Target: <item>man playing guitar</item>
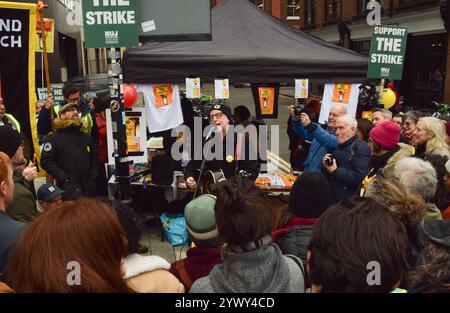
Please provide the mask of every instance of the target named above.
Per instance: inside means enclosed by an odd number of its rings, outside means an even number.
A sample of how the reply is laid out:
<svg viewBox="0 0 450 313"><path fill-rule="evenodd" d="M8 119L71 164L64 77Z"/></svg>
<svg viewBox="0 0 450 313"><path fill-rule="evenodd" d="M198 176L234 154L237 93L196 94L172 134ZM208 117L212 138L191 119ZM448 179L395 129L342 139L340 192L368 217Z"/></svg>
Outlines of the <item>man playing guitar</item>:
<svg viewBox="0 0 450 313"><path fill-rule="evenodd" d="M209 112L210 124L216 127L213 139L216 140L215 136L219 136L223 147L223 155L220 157L206 160L202 172L205 173L209 171L216 172L222 171L226 179L228 179L236 175L244 173L247 178L254 180L257 178L259 171L259 165L258 158L253 156L257 156L254 146L256 145L250 144L248 133L238 133L230 130L231 114L231 110L226 104L215 104ZM185 171L185 177L186 183L189 188L195 188L199 177L199 169L201 169L202 160L191 160L187 165ZM233 136L234 153L227 153L227 136ZM206 151L215 152L216 145ZM245 155L240 155L240 151L245 151ZM205 145L209 143L208 139L204 144Z"/></svg>

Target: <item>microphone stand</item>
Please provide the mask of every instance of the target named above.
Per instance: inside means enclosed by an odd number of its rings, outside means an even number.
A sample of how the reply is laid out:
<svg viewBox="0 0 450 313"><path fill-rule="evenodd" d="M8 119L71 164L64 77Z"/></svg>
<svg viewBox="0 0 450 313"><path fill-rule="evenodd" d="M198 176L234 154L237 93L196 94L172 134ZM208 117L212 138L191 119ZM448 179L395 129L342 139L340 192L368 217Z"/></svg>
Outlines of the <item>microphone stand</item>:
<svg viewBox="0 0 450 313"><path fill-rule="evenodd" d="M195 191L193 197L194 200L198 192L198 187L199 189L201 179L203 175L205 165L206 161L206 157L205 157L202 152L202 161L199 171L200 169L200 173L197 182ZM212 133L214 132L215 128L214 126L212 129L211 127L211 131L210 135L207 136L205 142L205 148L207 144L209 144L212 138ZM209 153L209 149L210 147L209 145L207 152L208 153Z"/></svg>

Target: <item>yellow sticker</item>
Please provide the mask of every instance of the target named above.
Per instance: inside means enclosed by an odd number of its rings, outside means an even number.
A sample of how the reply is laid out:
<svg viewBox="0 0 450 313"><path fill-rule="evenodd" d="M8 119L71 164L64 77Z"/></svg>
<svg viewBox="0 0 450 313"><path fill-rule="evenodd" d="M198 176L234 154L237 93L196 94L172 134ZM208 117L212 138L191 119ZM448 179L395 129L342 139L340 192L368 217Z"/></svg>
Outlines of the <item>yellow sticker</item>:
<svg viewBox="0 0 450 313"><path fill-rule="evenodd" d="M226 158L226 161L229 163L233 162L234 159L232 155L228 155Z"/></svg>

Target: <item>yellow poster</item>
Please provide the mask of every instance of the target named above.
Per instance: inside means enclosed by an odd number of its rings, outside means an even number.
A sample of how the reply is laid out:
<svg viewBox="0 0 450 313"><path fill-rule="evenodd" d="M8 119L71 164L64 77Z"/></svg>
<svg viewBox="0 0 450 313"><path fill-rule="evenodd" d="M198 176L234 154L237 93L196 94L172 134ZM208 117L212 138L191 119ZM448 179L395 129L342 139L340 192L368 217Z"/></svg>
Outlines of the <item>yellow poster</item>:
<svg viewBox="0 0 450 313"><path fill-rule="evenodd" d="M259 98L260 102L261 114L265 115L269 115L273 114L274 110L275 90L273 87L260 87L258 88Z"/></svg>
<svg viewBox="0 0 450 313"><path fill-rule="evenodd" d="M55 20L51 19L44 18L45 37L46 41L47 53L53 53L54 51L54 21ZM40 29L40 23L38 22L36 23L36 27L35 46L36 52L43 52L43 48L42 37Z"/></svg>
<svg viewBox="0 0 450 313"><path fill-rule="evenodd" d="M156 107L158 108L162 108L167 106L173 104L173 90L172 85L159 85L153 87L154 94Z"/></svg>
<svg viewBox="0 0 450 313"><path fill-rule="evenodd" d="M351 88L351 84L345 84L337 83L339 84L335 84L332 99L333 102L337 102L347 104L349 103Z"/></svg>
<svg viewBox="0 0 450 313"><path fill-rule="evenodd" d="M141 151L140 146L140 136L139 138L140 128L139 117L127 116L126 114L125 118L126 122L126 133L128 152L139 152Z"/></svg>

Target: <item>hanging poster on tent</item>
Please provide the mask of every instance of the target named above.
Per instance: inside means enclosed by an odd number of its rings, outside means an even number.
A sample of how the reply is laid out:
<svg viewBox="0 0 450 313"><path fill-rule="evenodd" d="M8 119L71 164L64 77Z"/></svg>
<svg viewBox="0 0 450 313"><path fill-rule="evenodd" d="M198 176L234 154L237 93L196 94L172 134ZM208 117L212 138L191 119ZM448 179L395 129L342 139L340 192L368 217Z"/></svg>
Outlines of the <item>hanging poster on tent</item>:
<svg viewBox="0 0 450 313"><path fill-rule="evenodd" d="M40 152L37 135L36 122L35 57L36 15L36 4L24 3L6 2L0 1L0 94L4 101L6 112L14 116L20 124L23 137L27 138L27 143L36 153L40 158ZM32 144L28 142L32 139Z"/></svg>
<svg viewBox="0 0 450 313"><path fill-rule="evenodd" d="M307 99L308 97L309 84L309 80L307 79L296 79L295 82L295 98L298 99Z"/></svg>
<svg viewBox="0 0 450 313"><path fill-rule="evenodd" d="M347 104L349 103L351 87L351 84L341 83L339 83L334 85L332 101L335 102Z"/></svg>
<svg viewBox="0 0 450 313"><path fill-rule="evenodd" d="M133 108L129 111L124 111L124 118L128 151L128 158L135 163L147 163L147 141L146 139L147 133L146 126L147 128L145 110L144 108ZM108 162L111 166L115 164L114 154L113 133L113 124L111 116L111 110L107 108L106 112L107 131L108 153L109 157Z"/></svg>
<svg viewBox="0 0 450 313"><path fill-rule="evenodd" d="M155 103L157 108L162 108L172 104L173 102L173 90L172 85L158 85L153 87L153 90L155 99Z"/></svg>
<svg viewBox="0 0 450 313"><path fill-rule="evenodd" d="M255 106L256 119L269 118L278 118L278 101L280 84L252 84L251 87L254 100Z"/></svg>
<svg viewBox="0 0 450 313"><path fill-rule="evenodd" d="M215 82L215 98L218 99L229 99L229 80L227 79L216 79Z"/></svg>
<svg viewBox="0 0 450 313"><path fill-rule="evenodd" d="M263 115L272 115L274 110L274 106L275 88L273 87L259 87L258 90L260 107L262 116Z"/></svg>
<svg viewBox="0 0 450 313"><path fill-rule="evenodd" d="M186 97L189 99L200 98L201 94L200 93L200 78L186 78Z"/></svg>
<svg viewBox="0 0 450 313"><path fill-rule="evenodd" d="M331 109L333 105L338 104L343 104L347 109L349 115L356 116L360 84L338 83L334 84L325 84L325 85L319 119L319 123L323 124L328 120L328 116Z"/></svg>

